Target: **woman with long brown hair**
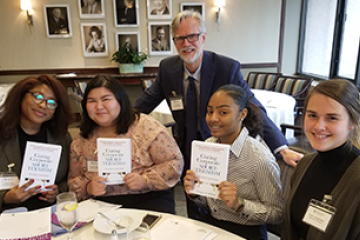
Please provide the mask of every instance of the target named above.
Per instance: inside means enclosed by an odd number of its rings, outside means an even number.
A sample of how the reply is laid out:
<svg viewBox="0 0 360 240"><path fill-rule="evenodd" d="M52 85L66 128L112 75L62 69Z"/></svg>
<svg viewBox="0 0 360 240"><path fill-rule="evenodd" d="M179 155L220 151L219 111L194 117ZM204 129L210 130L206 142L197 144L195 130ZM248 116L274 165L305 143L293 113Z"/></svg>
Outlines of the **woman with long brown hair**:
<svg viewBox="0 0 360 240"><path fill-rule="evenodd" d="M4 189L0 190L0 212L6 209L17 207L25 207L31 210L49 206L55 202L56 195L60 192L68 190L66 182L68 170L69 149L71 141L71 138L67 131L71 118L70 108L66 90L60 82L51 76L46 75L42 75L37 77L29 77L20 81L10 90L4 103L0 108L0 172L7 172L9 164L13 165L12 171L20 178L23 159L27 141L55 144L62 147L60 161L54 185L49 186L46 188L53 189L42 193L35 190L39 189L39 185L26 190L33 183L33 179L21 186L15 186L10 189Z"/></svg>

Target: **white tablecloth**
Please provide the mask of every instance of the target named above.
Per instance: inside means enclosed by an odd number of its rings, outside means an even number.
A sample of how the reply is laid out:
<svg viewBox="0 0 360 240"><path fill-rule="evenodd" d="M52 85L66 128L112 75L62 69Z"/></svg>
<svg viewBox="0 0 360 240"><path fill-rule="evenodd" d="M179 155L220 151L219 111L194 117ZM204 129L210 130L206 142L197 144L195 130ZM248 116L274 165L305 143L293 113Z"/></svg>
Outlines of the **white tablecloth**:
<svg viewBox="0 0 360 240"><path fill-rule="evenodd" d="M265 108L268 116L275 124L280 130L280 124L285 123L293 125L294 123L294 108L296 102L294 98L289 95L281 93L271 91L255 89L251 89L255 96ZM293 136L293 130L286 130L286 138L289 138Z"/></svg>
<svg viewBox="0 0 360 240"><path fill-rule="evenodd" d="M202 222L185 218L181 216L163 213L133 209L127 209L134 212L134 216L140 215L145 216L147 213L160 214L163 216L159 221L153 228L154 229L167 219L172 218L184 220L195 225L205 228L209 229L213 232L218 234L213 240L243 240L245 239L224 230ZM74 239L79 238L82 240L100 240L104 239L113 240L115 239L110 235L97 232L94 228L92 222L91 222L73 232ZM66 233L57 237L52 237L53 240L61 240L66 239ZM121 240L126 238L126 234L118 234L116 239ZM157 240L156 238L151 240Z"/></svg>
<svg viewBox="0 0 360 240"><path fill-rule="evenodd" d="M149 115L151 116L163 124L172 122L174 121L171 111L168 106L166 100L163 100Z"/></svg>

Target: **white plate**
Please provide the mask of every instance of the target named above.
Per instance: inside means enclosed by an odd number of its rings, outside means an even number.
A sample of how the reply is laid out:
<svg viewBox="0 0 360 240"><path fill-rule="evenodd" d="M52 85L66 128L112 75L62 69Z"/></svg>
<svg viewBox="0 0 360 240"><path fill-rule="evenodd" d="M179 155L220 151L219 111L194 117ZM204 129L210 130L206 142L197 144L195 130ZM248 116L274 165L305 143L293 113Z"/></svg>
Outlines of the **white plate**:
<svg viewBox="0 0 360 240"><path fill-rule="evenodd" d="M119 209L111 212L103 213L107 216L112 219L116 222L125 227L126 228L116 229L115 225L110 221L99 215L94 219L93 225L95 230L101 233L107 234L111 234L115 228L118 234L125 233L127 232L127 227L130 232L136 228L141 224L142 220L143 214L134 214L134 211L123 209Z"/></svg>

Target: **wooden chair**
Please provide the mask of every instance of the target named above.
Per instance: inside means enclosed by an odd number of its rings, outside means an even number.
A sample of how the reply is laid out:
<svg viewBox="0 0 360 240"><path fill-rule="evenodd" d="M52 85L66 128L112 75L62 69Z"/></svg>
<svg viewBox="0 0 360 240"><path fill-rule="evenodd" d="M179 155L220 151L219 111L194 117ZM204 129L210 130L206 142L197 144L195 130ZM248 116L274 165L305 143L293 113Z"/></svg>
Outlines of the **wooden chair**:
<svg viewBox="0 0 360 240"><path fill-rule="evenodd" d="M291 76L287 76L281 75L283 76L280 76L275 85L274 90L276 92L284 93L290 95L296 99L297 98L305 97L310 87L313 80L312 78L298 77Z"/></svg>
<svg viewBox="0 0 360 240"><path fill-rule="evenodd" d="M276 73L256 72L250 72L247 77L246 80L247 83L250 88L257 89L273 90L278 79L281 75L280 73Z"/></svg>

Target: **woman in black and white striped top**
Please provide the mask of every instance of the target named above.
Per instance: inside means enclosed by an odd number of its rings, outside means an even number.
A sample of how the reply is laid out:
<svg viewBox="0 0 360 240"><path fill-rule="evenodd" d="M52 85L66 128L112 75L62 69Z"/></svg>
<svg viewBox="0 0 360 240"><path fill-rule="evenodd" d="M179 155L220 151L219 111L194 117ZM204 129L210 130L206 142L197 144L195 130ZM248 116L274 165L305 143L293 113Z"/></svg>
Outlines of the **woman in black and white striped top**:
<svg viewBox="0 0 360 240"><path fill-rule="evenodd" d="M259 108L248 101L246 94L241 87L234 85L225 85L215 92L208 103L206 120L213 136L205 141L210 142L216 142L231 145L228 166L227 181L222 182L218 188L220 193L217 199L204 197L192 194L188 192L194 188L194 182L199 180L194 171L188 170L184 180L184 188L190 198L203 208L200 220L225 229L247 239L267 239L266 223L278 223L282 221L284 216L284 202L281 196L280 171L274 157L266 145L255 139L256 135L261 135L262 127L258 112Z"/></svg>

